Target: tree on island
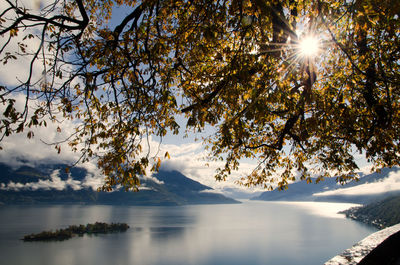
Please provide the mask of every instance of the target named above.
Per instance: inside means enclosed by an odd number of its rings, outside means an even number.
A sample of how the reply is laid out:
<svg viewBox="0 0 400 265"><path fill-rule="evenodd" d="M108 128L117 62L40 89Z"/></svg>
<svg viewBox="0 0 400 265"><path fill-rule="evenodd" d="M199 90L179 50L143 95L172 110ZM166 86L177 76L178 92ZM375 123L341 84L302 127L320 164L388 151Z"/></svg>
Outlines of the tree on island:
<svg viewBox="0 0 400 265"><path fill-rule="evenodd" d="M59 116L75 121L77 131L66 140L74 151L80 152L82 161L95 160L106 177L103 189L108 191L119 184L136 190L140 183L138 178L150 166L157 170L163 157L170 157L168 152L153 161L142 150L149 135L161 138L168 133L178 134L181 129L176 121L178 115L185 114L187 131L203 131L208 124L217 130L206 139L212 159L225 161L225 165L216 171L216 180L223 180L238 167L243 158L259 161L252 174L241 179L245 185L259 185L270 189L275 182L282 189L297 176L311 182L311 176L318 176L317 181L335 175L340 182L356 176L355 152L363 152L376 169L400 164L400 103L400 1L357 0L343 1L321 0L214 0L103 0L44 0L32 9L25 8L21 0L4 0L0 11L1 63L4 68L13 61L27 60L26 77L16 85L2 84L0 98L4 106L0 130L3 138L15 133L26 133L29 138L33 137L31 127L44 126L50 121L57 122ZM25 109L16 109L15 96L19 92L26 96Z"/></svg>
<svg viewBox="0 0 400 265"><path fill-rule="evenodd" d="M69 239L76 235L81 236L85 234L105 234L110 233L125 232L130 227L125 223L111 223L111 224L100 222L96 222L96 223L84 225L71 225L64 229L59 229L55 231L44 231L37 234L33 234L25 235L22 240L30 242L31 241L61 241Z"/></svg>

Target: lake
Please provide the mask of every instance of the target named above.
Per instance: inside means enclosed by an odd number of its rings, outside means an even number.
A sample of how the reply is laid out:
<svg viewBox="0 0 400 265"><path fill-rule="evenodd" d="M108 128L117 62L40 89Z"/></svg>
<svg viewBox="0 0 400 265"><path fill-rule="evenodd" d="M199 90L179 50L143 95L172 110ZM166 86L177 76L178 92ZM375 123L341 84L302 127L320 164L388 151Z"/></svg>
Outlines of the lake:
<svg viewBox="0 0 400 265"><path fill-rule="evenodd" d="M377 229L345 218L335 212L348 208L350 204L305 202L271 202L247 201L241 204L221 205L196 205L172 207L108 206L67 205L57 206L0 206L0 264L15 265L91 265L125 265L129 264L142 265L240 265L282 265L289 264L320 265L375 231ZM87 235L60 242L24 242L20 240L24 235L53 229L64 228L70 225L92 223L97 222L126 222L132 227L125 233L98 235Z"/></svg>

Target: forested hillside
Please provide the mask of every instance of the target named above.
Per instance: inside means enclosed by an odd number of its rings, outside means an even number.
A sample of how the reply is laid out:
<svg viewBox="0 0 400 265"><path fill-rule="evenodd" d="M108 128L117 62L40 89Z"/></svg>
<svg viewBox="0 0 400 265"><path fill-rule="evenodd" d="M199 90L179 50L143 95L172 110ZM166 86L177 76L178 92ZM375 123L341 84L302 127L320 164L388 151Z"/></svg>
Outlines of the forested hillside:
<svg viewBox="0 0 400 265"><path fill-rule="evenodd" d="M347 217L356 220L375 226L379 228L383 228L391 226L400 223L400 196L394 196L383 200L360 207L357 207L344 211Z"/></svg>

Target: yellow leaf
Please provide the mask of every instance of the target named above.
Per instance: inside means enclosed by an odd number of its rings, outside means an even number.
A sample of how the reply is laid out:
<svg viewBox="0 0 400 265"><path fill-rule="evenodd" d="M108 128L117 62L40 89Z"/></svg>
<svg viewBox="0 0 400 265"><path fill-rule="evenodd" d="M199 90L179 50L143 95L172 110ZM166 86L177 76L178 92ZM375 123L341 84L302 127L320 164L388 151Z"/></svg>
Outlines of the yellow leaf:
<svg viewBox="0 0 400 265"><path fill-rule="evenodd" d="M161 160L159 157L157 163L156 168L158 169L161 165Z"/></svg>

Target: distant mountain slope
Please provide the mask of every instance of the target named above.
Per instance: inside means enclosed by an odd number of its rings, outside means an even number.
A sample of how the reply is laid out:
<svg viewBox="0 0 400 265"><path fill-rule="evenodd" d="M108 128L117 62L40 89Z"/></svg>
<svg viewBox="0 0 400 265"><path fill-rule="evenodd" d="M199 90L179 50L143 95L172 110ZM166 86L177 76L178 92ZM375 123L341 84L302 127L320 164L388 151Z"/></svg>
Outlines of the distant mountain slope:
<svg viewBox="0 0 400 265"><path fill-rule="evenodd" d="M155 175L158 180L163 182L166 189L170 192L184 199L187 204L196 204L203 203L212 204L217 202L224 203L232 203L238 201L228 198L221 194L213 193L213 189L189 178L177 171L162 171L162 170Z"/></svg>
<svg viewBox="0 0 400 265"><path fill-rule="evenodd" d="M156 174L156 179L148 178L140 180L142 185L139 192L132 192L116 191L107 193L94 191L90 182L97 178L90 174L83 168L71 168L70 173L66 174L64 170L66 166L61 164L55 165L42 165L34 167L25 166L14 169L4 164L0 164L0 204L36 204L40 203L51 204L77 203L86 204L107 204L140 205L174 205L199 204L238 203L238 202L221 194L211 193L212 189L186 177L177 171L168 172L163 170Z"/></svg>
<svg viewBox="0 0 400 265"><path fill-rule="evenodd" d="M396 196L390 197L380 201L376 202L360 207L355 207L344 211L347 217L356 220L375 226L379 228L383 228L391 226L400 223L400 195Z"/></svg>
<svg viewBox="0 0 400 265"><path fill-rule="evenodd" d="M353 192L352 194L346 193L344 189L361 187L361 185L369 184L373 183L378 184L383 183L387 180L391 173L400 173L400 168L385 168L379 173L374 173L362 176L359 181L353 181L345 185L341 185L336 182L335 178L326 179L318 184L313 183L309 184L303 181L290 184L288 190L284 191L279 191L277 190L264 192L258 196L251 199L254 200L260 200L273 201L278 200L285 201L330 201L347 202L360 203L364 204L396 194L400 194L400 191L387 191L371 193L370 194Z"/></svg>

